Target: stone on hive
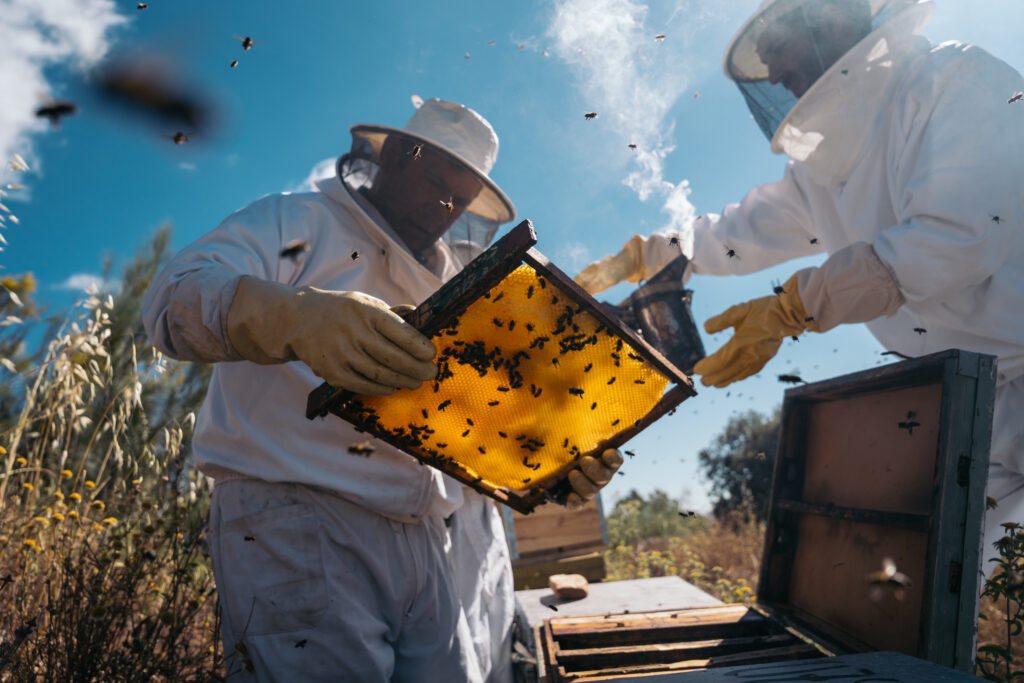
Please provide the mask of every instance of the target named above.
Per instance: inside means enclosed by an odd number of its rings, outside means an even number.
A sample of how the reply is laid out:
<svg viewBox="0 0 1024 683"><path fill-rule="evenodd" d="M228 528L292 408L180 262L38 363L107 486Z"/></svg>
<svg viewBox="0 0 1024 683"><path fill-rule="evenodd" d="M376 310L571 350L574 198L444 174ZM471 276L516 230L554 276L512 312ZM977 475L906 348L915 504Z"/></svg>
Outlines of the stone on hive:
<svg viewBox="0 0 1024 683"><path fill-rule="evenodd" d="M579 574L557 574L549 577L549 586L557 598L573 600L585 598L588 594L588 582L586 578Z"/></svg>

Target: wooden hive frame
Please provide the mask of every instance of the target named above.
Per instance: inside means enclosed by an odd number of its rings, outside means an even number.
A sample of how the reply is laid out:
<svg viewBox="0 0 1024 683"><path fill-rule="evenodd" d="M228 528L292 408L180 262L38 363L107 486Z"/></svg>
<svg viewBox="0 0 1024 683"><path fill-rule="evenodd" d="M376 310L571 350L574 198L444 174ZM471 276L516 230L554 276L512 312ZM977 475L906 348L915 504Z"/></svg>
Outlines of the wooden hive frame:
<svg viewBox="0 0 1024 683"><path fill-rule="evenodd" d="M617 431L608 434L597 447L576 456L597 455L607 448L617 448L690 397L696 395L691 379L668 361L634 331L608 312L584 290L533 247L538 239L530 221L523 221L459 272L405 318L429 339L455 324L468 307L483 296L521 265L526 264L562 292L576 305L598 321L604 330L629 344L642 360L675 383L645 415ZM325 383L309 394L306 415L311 419L333 413L374 437L389 443L426 464L437 468L476 490L497 500L524 514L548 500L563 502L570 491L566 468L555 478L542 479L521 490L492 485L466 469L456 458L438 458L414 439L398 437L377 425L358 410L358 400L355 395Z"/></svg>

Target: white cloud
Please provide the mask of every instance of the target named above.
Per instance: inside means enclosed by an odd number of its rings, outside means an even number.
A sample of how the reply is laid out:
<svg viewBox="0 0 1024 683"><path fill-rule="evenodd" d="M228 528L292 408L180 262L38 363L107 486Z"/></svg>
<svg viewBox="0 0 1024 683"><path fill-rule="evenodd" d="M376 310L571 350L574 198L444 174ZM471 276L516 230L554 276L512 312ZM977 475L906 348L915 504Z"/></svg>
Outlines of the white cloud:
<svg viewBox="0 0 1024 683"><path fill-rule="evenodd" d="M331 177L335 174L335 165L337 161L337 157L331 157L320 161L315 164L306 178L300 183L290 188L288 191L293 192L310 192L314 190L314 186L316 181Z"/></svg>
<svg viewBox="0 0 1024 683"><path fill-rule="evenodd" d="M658 22L651 19L649 5L634 0L556 0L555 12L548 30L548 37L554 40L553 52L573 67L588 108L599 113L599 120L626 142L636 143L631 169L623 181L643 202L655 196L663 202L662 210L670 216L663 230L688 231L696 212L688 197L690 191L688 181L672 182L665 179L665 159L675 148L673 123L668 117L670 110L688 89L693 78L694 63L707 61L701 50L700 30L714 16L707 4L679 0L667 20ZM668 34L663 42L655 41L654 36L660 33Z"/></svg>
<svg viewBox="0 0 1024 683"><path fill-rule="evenodd" d="M116 292L119 288L119 283L115 281L105 279L100 275L89 273L75 273L70 276L63 282L52 285L50 289L72 291L86 291L92 286L102 292Z"/></svg>
<svg viewBox="0 0 1024 683"><path fill-rule="evenodd" d="M11 181L12 171L6 162L15 151L28 158L34 171L38 171L38 160L32 158L30 136L46 129L48 124L34 116L34 112L42 97L54 95L45 77L44 68L57 63L68 63L77 68L86 68L102 58L109 49L109 30L127 20L117 12L113 0L4 0L0 5L0 137L0 159L3 163L0 180Z"/></svg>
<svg viewBox="0 0 1024 683"><path fill-rule="evenodd" d="M571 275L579 272L580 270L591 262L588 248L583 242L571 242L560 245L556 250L554 256L554 260Z"/></svg>

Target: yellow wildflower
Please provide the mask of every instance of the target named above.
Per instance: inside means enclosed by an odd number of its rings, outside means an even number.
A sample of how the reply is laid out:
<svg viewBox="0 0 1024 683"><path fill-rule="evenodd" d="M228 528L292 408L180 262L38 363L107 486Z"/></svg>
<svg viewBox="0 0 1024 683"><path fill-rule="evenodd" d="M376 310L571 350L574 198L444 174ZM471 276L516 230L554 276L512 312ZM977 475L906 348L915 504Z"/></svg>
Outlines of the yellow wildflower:
<svg viewBox="0 0 1024 683"><path fill-rule="evenodd" d="M68 517L73 519L78 518L79 514L76 510L72 510L68 512Z"/></svg>
<svg viewBox="0 0 1024 683"><path fill-rule="evenodd" d="M65 497L63 493L59 491L58 491L54 493L55 498L60 501L63 501Z"/></svg>
<svg viewBox="0 0 1024 683"><path fill-rule="evenodd" d="M27 464L27 460L23 457L19 457L15 459L15 463L20 466L28 465Z"/></svg>
<svg viewBox="0 0 1024 683"><path fill-rule="evenodd" d="M49 526L50 523L48 519L44 517L35 517L33 521L43 526Z"/></svg>
<svg viewBox="0 0 1024 683"><path fill-rule="evenodd" d="M136 486L141 484L143 480L141 477L140 478L134 479L131 483Z"/></svg>
<svg viewBox="0 0 1024 683"><path fill-rule="evenodd" d="M744 586L738 589L739 594L740 593L744 593L751 592L751 587L749 586Z"/></svg>
<svg viewBox="0 0 1024 683"><path fill-rule="evenodd" d="M105 504L100 500L96 500L91 503L92 507L100 510L104 510L105 508Z"/></svg>
<svg viewBox="0 0 1024 683"><path fill-rule="evenodd" d="M179 533L176 533L176 537L178 540L182 540L184 537L182 533L181 532L177 532Z"/></svg>
<svg viewBox="0 0 1024 683"><path fill-rule="evenodd" d="M91 480L87 480L84 484L87 488L93 488L96 486L95 482Z"/></svg>
<svg viewBox="0 0 1024 683"><path fill-rule="evenodd" d="M0 455L4 455L7 453L7 449L2 446L0 446Z"/></svg>
<svg viewBox="0 0 1024 683"><path fill-rule="evenodd" d="M63 469L60 474L64 477L69 477L73 476L73 474L71 470L67 469Z"/></svg>
<svg viewBox="0 0 1024 683"><path fill-rule="evenodd" d="M100 524L95 522L92 526L93 530L100 531L101 531L105 528Z"/></svg>
<svg viewBox="0 0 1024 683"><path fill-rule="evenodd" d="M58 521L63 521L65 518L63 514L59 513L55 513L52 515L52 519Z"/></svg>
<svg viewBox="0 0 1024 683"><path fill-rule="evenodd" d="M32 548L36 547L37 544L35 540L31 539L26 539L23 544L27 547Z"/></svg>
<svg viewBox="0 0 1024 683"><path fill-rule="evenodd" d="M75 502L80 501L82 497L79 493L75 492L74 492L69 495L69 499Z"/></svg>
<svg viewBox="0 0 1024 683"><path fill-rule="evenodd" d="M28 482L24 482L21 487L24 488L28 490L29 491L33 491L34 489L34 485Z"/></svg>
<svg viewBox="0 0 1024 683"><path fill-rule="evenodd" d="M118 522L117 518L113 517L108 517L103 520L103 524L107 524L111 526L116 525Z"/></svg>

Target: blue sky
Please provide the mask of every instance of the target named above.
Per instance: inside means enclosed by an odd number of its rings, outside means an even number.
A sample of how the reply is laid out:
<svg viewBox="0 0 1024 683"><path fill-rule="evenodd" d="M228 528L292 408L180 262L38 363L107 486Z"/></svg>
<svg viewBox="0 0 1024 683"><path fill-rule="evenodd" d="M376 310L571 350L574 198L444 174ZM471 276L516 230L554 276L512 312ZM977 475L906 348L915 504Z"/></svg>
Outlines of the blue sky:
<svg viewBox="0 0 1024 683"><path fill-rule="evenodd" d="M502 141L493 177L539 231L539 249L569 273L617 249L634 233L648 234L698 213L718 211L756 185L780 177L785 159L772 155L734 86L721 74L721 57L728 40L760 0L564 0L509 2L380 2L152 0L142 12L132 2L103 0L0 0L0 154L21 154L32 171L0 170L0 182L27 186L0 199L21 221L6 229L5 272L33 271L40 283L39 298L55 308L67 306L81 293L74 286L98 277L105 256L120 265L165 221L174 223L176 247L182 247L213 227L228 213L267 193L298 188L318 162L348 150L350 124L369 122L401 127L412 113L412 94L462 101L490 119ZM800 342L787 342L762 375L721 390L699 388L699 395L630 443L638 454L608 488L611 500L634 487L644 493L660 487L700 511L708 506L695 455L720 431L731 414L751 409L767 412L781 402L784 389L775 375L795 371L813 381L876 366L881 349L863 327L848 326L823 335L805 335ZM182 84L216 105L218 126L180 146L160 136L174 134L105 107L90 89L90 69L102 60L157 61ZM939 0L926 36L937 42L956 38L979 45L1024 71L1019 31L1024 24L1024 4L1017 0ZM693 277L694 314L700 322L736 302L767 294L773 279L784 280L811 258L739 278ZM76 100L81 112L55 131L31 113L48 97ZM598 298L619 301L630 289L621 285ZM235 35L258 41L245 53ZM726 340L704 339L710 352ZM584 121L586 111L599 111L598 120Z"/></svg>

